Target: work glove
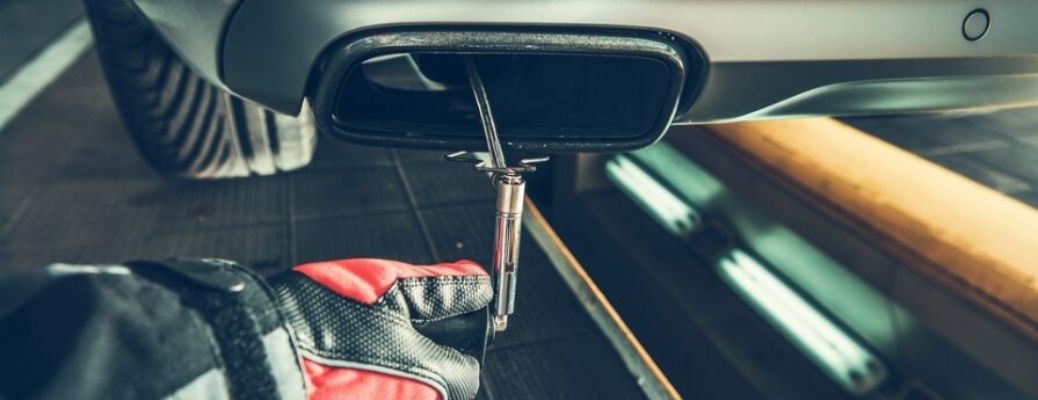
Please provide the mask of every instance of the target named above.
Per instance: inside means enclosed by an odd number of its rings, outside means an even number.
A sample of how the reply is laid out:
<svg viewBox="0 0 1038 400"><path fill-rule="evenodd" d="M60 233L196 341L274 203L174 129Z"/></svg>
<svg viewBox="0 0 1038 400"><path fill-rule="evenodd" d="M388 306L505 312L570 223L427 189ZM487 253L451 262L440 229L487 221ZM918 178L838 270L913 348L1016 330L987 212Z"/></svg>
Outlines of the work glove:
<svg viewBox="0 0 1038 400"><path fill-rule="evenodd" d="M302 265L269 280L295 339L301 357L311 399L416 399L467 400L474 397L479 387L480 359L419 333L423 327L456 317L484 311L493 297L490 279L481 267L470 261L421 266L380 259L351 259Z"/></svg>

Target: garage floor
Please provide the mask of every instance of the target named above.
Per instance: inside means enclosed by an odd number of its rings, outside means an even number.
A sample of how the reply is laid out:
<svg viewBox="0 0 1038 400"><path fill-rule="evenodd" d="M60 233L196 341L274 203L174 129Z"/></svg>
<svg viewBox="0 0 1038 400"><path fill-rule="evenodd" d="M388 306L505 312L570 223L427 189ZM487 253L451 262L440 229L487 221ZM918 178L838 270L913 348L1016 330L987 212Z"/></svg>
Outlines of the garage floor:
<svg viewBox="0 0 1038 400"><path fill-rule="evenodd" d="M41 266L55 261L82 263L179 256L223 257L237 260L269 275L299 263L349 257L384 257L419 263L468 258L487 266L491 252L494 194L485 178L463 165L444 162L440 153L388 150L348 145L328 139L321 143L313 164L299 172L273 177L238 180L195 182L171 180L156 175L138 157L112 106L94 52L88 53L34 101L0 133L0 275ZM523 249L523 273L515 318L509 331L499 336L488 354L481 397L488 399L550 398L640 398L642 393L618 356L531 239Z"/></svg>

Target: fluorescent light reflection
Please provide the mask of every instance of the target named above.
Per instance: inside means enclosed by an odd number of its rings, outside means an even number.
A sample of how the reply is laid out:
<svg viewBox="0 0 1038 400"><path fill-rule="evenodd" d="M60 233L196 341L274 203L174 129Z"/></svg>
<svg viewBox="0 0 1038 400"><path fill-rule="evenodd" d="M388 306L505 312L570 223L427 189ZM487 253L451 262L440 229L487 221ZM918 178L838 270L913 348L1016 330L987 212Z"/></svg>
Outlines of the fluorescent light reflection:
<svg viewBox="0 0 1038 400"><path fill-rule="evenodd" d="M606 163L606 176L641 208L668 231L676 236L684 236L692 232L698 227L699 215L690 205L680 199L668 189L662 185L635 163L625 156L617 156Z"/></svg>
<svg viewBox="0 0 1038 400"><path fill-rule="evenodd" d="M881 362L833 323L752 257L737 248L719 261L719 270L723 280L727 283L772 325L822 369L830 377L850 392L857 394L869 393L886 379L887 371Z"/></svg>
<svg viewBox="0 0 1038 400"><path fill-rule="evenodd" d="M762 317L837 384L854 394L861 395L872 392L887 379L888 371L882 362L756 259L744 251L735 248L718 262L718 268L720 277ZM701 220L697 207L708 209L724 191L723 185L672 147L660 143L647 149L628 155L616 156L606 163L606 175L616 186L669 232L682 237L692 233Z"/></svg>
<svg viewBox="0 0 1038 400"><path fill-rule="evenodd" d="M706 212L724 192L724 186L712 176L675 148L667 143L661 142L649 147L629 154L633 161L672 189L677 196L689 202L702 212Z"/></svg>

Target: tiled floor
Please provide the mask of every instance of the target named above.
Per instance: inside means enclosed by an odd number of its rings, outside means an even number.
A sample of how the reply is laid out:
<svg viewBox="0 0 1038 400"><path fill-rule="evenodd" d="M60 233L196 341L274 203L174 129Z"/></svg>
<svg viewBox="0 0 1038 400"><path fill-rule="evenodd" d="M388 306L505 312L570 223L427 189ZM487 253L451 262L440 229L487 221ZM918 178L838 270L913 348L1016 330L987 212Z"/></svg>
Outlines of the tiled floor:
<svg viewBox="0 0 1038 400"><path fill-rule="evenodd" d="M301 262L349 257L384 257L419 263L468 258L487 265L491 254L494 193L485 178L464 165L443 162L439 153L388 150L347 145L328 138L321 143L314 164L298 172L272 177L217 181L177 181L155 175L138 157L108 97L95 54L87 54L0 133L0 276L58 261L81 263L178 256L222 257L238 260L268 275ZM523 250L523 278L520 282L516 316L510 330L498 337L488 352L482 397L488 399L567 398L639 398L642 393L621 360L534 243L527 238Z"/></svg>

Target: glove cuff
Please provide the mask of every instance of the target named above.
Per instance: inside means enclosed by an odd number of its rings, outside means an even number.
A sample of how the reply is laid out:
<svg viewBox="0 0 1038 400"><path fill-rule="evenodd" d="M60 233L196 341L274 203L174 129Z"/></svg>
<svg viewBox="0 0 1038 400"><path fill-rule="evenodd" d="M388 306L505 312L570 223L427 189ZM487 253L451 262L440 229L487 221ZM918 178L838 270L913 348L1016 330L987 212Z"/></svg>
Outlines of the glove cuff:
<svg viewBox="0 0 1038 400"><path fill-rule="evenodd" d="M233 397L255 399L302 399L306 397L305 379L301 363L288 322L278 306L273 290L258 276L251 271L231 261L211 259L187 260L137 261L126 263L134 272L179 294L184 304L194 309L209 326L210 340L218 349Z"/></svg>

